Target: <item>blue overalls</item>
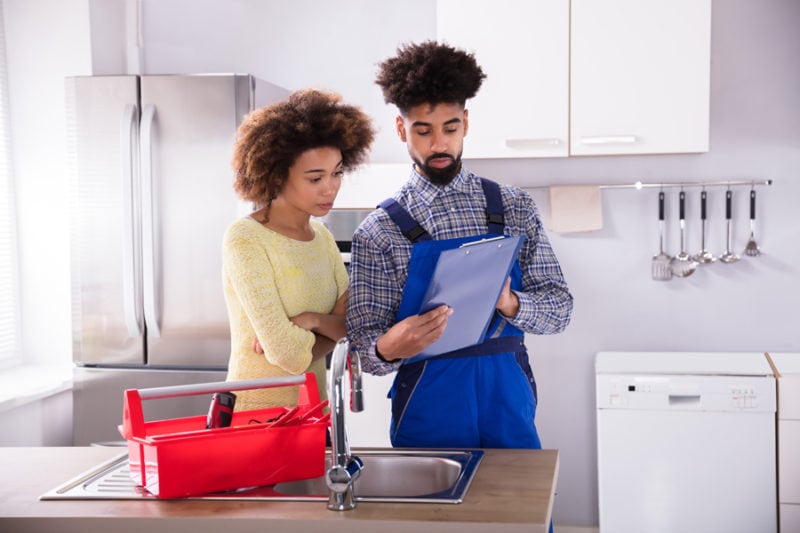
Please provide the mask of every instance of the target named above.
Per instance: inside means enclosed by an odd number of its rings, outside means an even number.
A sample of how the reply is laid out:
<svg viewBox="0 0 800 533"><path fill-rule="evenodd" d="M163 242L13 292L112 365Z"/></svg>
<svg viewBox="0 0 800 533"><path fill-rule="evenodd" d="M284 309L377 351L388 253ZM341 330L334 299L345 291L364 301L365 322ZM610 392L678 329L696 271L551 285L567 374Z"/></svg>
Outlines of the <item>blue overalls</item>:
<svg viewBox="0 0 800 533"><path fill-rule="evenodd" d="M399 369L389 394L392 401L391 442L394 447L530 448L542 448L534 422L536 403L536 387L524 342L524 333L496 313L482 343L423 360L408 359ZM453 247L452 241L474 240L477 236L436 241L392 198L379 204L413 244L412 258L420 246L433 250ZM499 186L496 182L481 178L487 205L488 236L504 234L504 210ZM520 290L522 286L520 265L517 261L511 273L511 288ZM425 292L425 284L415 283L410 271L405 292ZM398 322L413 313L401 306L397 315ZM435 260L425 264L420 268L433 270Z"/></svg>

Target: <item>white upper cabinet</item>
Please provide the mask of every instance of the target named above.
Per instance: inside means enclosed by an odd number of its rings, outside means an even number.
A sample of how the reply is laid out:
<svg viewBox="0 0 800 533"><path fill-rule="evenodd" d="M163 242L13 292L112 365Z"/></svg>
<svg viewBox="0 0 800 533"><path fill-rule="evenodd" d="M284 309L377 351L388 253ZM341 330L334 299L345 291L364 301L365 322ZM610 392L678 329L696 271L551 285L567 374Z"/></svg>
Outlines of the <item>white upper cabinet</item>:
<svg viewBox="0 0 800 533"><path fill-rule="evenodd" d="M709 151L709 100L711 0L572 0L570 151L571 155L680 153Z"/></svg>
<svg viewBox="0 0 800 533"><path fill-rule="evenodd" d="M465 142L465 156L472 158L550 157L568 156L569 43L568 39L569 13L569 0L437 0L437 36L439 40L474 53L487 77L476 97L467 102L470 126Z"/></svg>
<svg viewBox="0 0 800 533"><path fill-rule="evenodd" d="M571 155L646 154L703 152L708 150L711 0L465 0L437 0L437 38L474 53L488 78L476 97L467 103L471 125L465 144L465 156L471 158L560 157Z"/></svg>

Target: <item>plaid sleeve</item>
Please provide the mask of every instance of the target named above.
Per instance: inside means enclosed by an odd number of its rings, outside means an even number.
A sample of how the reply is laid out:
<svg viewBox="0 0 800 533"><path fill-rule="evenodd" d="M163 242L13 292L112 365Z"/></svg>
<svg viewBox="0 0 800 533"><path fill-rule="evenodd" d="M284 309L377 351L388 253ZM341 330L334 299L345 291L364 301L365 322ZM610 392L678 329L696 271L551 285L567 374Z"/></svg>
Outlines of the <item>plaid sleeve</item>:
<svg viewBox="0 0 800 533"><path fill-rule="evenodd" d="M391 253L404 239L395 237L394 244L388 229L381 227L375 216L370 216L353 235L351 254L350 284L346 317L346 325L352 348L357 351L364 372L377 375L387 374L397 369L401 363L388 363L378 357L375 352L375 341L394 324L405 281L408 254L401 254L397 257Z"/></svg>
<svg viewBox="0 0 800 533"><path fill-rule="evenodd" d="M516 291L521 306L516 316L509 320L512 324L528 333L537 334L554 334L563 331L570 322L573 306L573 298L566 283L559 263L551 246L540 219L535 203L529 195L520 189L505 189L505 193L512 196L506 204L511 210L511 217L506 217L507 223L511 222L510 233L526 235L526 240L520 253L520 264L523 275L523 291Z"/></svg>

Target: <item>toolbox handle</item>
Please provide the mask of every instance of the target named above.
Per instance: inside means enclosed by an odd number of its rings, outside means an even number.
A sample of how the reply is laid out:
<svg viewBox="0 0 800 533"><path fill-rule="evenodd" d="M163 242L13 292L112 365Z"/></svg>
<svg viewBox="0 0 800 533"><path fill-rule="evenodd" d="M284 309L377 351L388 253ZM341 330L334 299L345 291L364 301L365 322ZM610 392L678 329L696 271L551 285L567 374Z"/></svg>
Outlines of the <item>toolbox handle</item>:
<svg viewBox="0 0 800 533"><path fill-rule="evenodd" d="M124 394L123 423L120 429L123 436L126 440L136 437L142 438L146 436L144 416L142 405L143 400L159 399L218 392L287 386L298 386L298 405L314 405L320 401L315 374L309 372L303 375L246 380L204 383L140 389L127 389Z"/></svg>
<svg viewBox="0 0 800 533"><path fill-rule="evenodd" d="M143 400L160 399L219 392L224 392L286 386L299 385L306 382L306 375L266 378L246 380L200 383L139 389L139 397Z"/></svg>

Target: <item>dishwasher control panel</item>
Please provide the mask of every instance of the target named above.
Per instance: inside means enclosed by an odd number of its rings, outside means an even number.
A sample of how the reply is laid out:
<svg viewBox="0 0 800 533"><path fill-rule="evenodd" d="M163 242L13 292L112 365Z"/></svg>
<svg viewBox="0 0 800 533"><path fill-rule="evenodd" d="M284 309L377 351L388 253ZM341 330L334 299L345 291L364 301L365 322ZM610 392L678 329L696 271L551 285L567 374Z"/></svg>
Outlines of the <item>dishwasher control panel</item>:
<svg viewBox="0 0 800 533"><path fill-rule="evenodd" d="M774 412L776 407L775 378L767 376L719 376L622 374L597 374L597 408L604 408L718 411L763 411Z"/></svg>

